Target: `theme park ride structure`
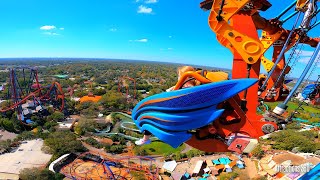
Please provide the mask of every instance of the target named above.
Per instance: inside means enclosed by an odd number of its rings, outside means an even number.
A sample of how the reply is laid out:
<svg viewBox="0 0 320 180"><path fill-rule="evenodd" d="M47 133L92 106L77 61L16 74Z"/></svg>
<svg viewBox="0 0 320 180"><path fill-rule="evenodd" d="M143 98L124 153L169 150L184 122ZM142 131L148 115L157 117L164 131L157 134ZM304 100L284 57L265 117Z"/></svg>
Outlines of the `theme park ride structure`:
<svg viewBox="0 0 320 180"><path fill-rule="evenodd" d="M312 105L320 105L320 75L318 75L318 78L314 83L306 85L302 92L302 95L304 99L308 99Z"/></svg>
<svg viewBox="0 0 320 180"><path fill-rule="evenodd" d="M131 99L128 97L132 97L130 98L135 99L136 97L136 81L135 79L128 76L123 76L118 79L118 92L122 93L121 92L123 91L121 91L124 86L125 90L126 93L125 94L127 99ZM133 88L129 83L130 81L133 82ZM131 92L130 94L130 90L131 88Z"/></svg>
<svg viewBox="0 0 320 180"><path fill-rule="evenodd" d="M71 179L83 180L90 179L120 180L124 180L135 179L132 173L138 172L143 174L146 179L151 180L158 179L158 168L154 165L155 161L152 157L129 156L124 157L120 158L106 158L102 156L88 153L83 153L78 156L74 161L67 165L61 168L60 173Z"/></svg>
<svg viewBox="0 0 320 180"><path fill-rule="evenodd" d="M86 81L83 83L89 85L88 95L81 97L79 101L81 102L79 103L91 102L96 103L100 101L102 97L103 96L98 96L93 94L93 82L90 80Z"/></svg>
<svg viewBox="0 0 320 180"><path fill-rule="evenodd" d="M53 82L49 85L45 87L39 84L38 71L36 68L24 67L18 67L14 69L9 69L9 78L7 92L7 98L8 102L4 108L0 109L0 112L6 112L12 110L17 110L17 117L22 123L27 124L31 123L29 110L25 110L22 105L30 101L34 109L39 113L45 113L46 111L44 105L52 105L55 110L64 111L65 103L64 94L62 90L61 85L57 82ZM29 73L29 76L26 74Z"/></svg>
<svg viewBox="0 0 320 180"><path fill-rule="evenodd" d="M265 11L272 6L268 1L264 0L206 0L200 4L202 9L210 10L209 21L210 28L216 33L217 39L221 44L229 49L233 54L232 80L222 79L218 80L210 79L201 72L186 72L175 86L175 92L168 92L146 98L135 107L132 114L133 119L141 131L148 130L161 140L175 147L184 142L198 149L208 152L215 152L234 151L240 153L249 153L258 143L257 139L261 136L275 131L284 127L287 122L281 113L285 111L286 104L296 90L296 86L290 93L284 85L284 77L290 70L289 63L284 60L284 53L291 49L296 52L298 43L304 43L316 48L314 53L296 85L299 86L315 60L319 50L319 39L307 37L307 32L320 23L309 24L319 11L316 1L299 0L287 8L277 17L271 20L266 20L259 15L258 11ZM278 108L267 117L256 114L256 109L260 101L281 101L285 99L283 111L277 112ZM205 85L185 89L180 89L187 78L193 78ZM285 30L281 25L297 13L297 18L291 30ZM264 79L257 83L252 79L259 79L261 62L269 73ZM292 7L296 4L296 12L282 21L278 20ZM274 52L272 61L267 60L263 55L272 45ZM262 36L259 40L257 30L263 30ZM289 61L297 61L293 54L289 57ZM302 14L304 14L301 25L297 26Z"/></svg>

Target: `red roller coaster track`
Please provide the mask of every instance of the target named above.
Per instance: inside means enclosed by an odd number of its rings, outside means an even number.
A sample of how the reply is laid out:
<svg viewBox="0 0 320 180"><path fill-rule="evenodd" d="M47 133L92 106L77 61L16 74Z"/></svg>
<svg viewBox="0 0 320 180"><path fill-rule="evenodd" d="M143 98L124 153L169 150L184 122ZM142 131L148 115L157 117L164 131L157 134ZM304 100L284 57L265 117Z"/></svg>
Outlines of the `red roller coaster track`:
<svg viewBox="0 0 320 180"><path fill-rule="evenodd" d="M12 110L17 110L19 116L18 117L19 120L22 120L22 104L26 103L29 100L33 99L34 103L39 105L44 104L53 104L54 108L60 111L63 111L65 106L64 94L61 86L58 82L54 82L49 86L45 87L45 88L40 85L38 78L38 70L31 68L22 68L21 72L23 76L23 84L25 84L25 87L20 86L19 80L17 76L16 69L10 69L8 88L8 94L7 99L12 102L6 107L0 110L1 113L6 112ZM25 71L30 69L30 78L26 80ZM31 83L35 81L35 85ZM34 89L31 88L36 88Z"/></svg>
<svg viewBox="0 0 320 180"><path fill-rule="evenodd" d="M152 168L152 163L153 165L155 160L151 158L138 156L134 156L124 157L119 159L115 159L103 158L101 162L91 161L92 165L91 167L88 167L88 160L82 161L82 159L87 155L93 155L87 151L86 153L81 154L71 163L63 167L59 172L63 174L67 177L74 179L84 180L87 179L96 179L95 176L99 176L98 180L99 179L105 179L112 180L119 179L123 180L132 179L134 178L128 178L131 171L136 171L143 172L145 176L148 180L153 180L158 179L158 168L156 167ZM121 166L121 168L111 168L104 163L116 164ZM149 162L150 165L143 164L143 162Z"/></svg>

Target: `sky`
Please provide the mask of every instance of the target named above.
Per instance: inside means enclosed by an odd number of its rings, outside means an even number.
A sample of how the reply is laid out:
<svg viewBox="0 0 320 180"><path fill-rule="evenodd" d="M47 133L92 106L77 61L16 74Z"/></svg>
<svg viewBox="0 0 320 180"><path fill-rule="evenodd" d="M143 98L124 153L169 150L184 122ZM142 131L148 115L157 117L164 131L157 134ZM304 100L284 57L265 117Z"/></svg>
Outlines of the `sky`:
<svg viewBox="0 0 320 180"><path fill-rule="evenodd" d="M61 0L0 0L0 58L17 57L75 57L129 59L171 62L226 68L232 68L232 55L229 50L217 42L215 34L208 26L208 19L209 11L205 12L199 8L200 0L184 1L176 0ZM268 19L277 16L281 10L291 4L292 0L269 0L273 5L268 11L261 14ZM291 75L295 77L300 75L312 52L313 48L305 47L300 60ZM320 25L308 34L313 37L319 37ZM284 28L291 29L293 20L285 24ZM271 50L265 55L271 59ZM320 74L318 67L315 74Z"/></svg>

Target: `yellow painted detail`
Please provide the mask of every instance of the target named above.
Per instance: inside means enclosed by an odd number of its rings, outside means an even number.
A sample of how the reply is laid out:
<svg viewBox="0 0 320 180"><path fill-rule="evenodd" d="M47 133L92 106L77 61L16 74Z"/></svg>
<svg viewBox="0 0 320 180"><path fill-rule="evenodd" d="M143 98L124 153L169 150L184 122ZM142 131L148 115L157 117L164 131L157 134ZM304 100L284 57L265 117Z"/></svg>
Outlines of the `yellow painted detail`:
<svg viewBox="0 0 320 180"><path fill-rule="evenodd" d="M223 13L220 15L223 17L222 21L218 21L216 17L218 16L218 12L220 8L221 1L214 1L209 18L209 25L212 30L217 34L217 38L220 43L224 46L228 48L233 52L233 48L239 53L246 63L253 64L257 62L262 55L264 50L262 43L258 39L252 38L237 31L231 26L232 22L232 16L242 9L244 5L251 1L247 0L226 0L223 9Z"/></svg>
<svg viewBox="0 0 320 180"><path fill-rule="evenodd" d="M272 35L269 35L266 31L262 31L262 35L260 39L261 43L262 43L264 48L264 52L265 52L270 48L273 43L280 39L282 33L283 33L282 31L278 31L278 32Z"/></svg>
<svg viewBox="0 0 320 180"><path fill-rule="evenodd" d="M274 65L274 62L273 62L265 57L263 55L261 58L261 62L265 70L268 72L271 70ZM278 66L277 64L277 68L280 68L279 64Z"/></svg>
<svg viewBox="0 0 320 180"><path fill-rule="evenodd" d="M261 78L265 79L268 77L264 74L260 74L259 77L259 79L263 79Z"/></svg>
<svg viewBox="0 0 320 180"><path fill-rule="evenodd" d="M296 10L299 11L305 12L306 10L305 6L306 8L307 6L306 7L306 2L308 2L308 0L297 0L296 6Z"/></svg>
<svg viewBox="0 0 320 180"><path fill-rule="evenodd" d="M228 73L222 72L218 71L220 72L207 72L206 77L208 79L213 82L217 82L221 81L228 80Z"/></svg>

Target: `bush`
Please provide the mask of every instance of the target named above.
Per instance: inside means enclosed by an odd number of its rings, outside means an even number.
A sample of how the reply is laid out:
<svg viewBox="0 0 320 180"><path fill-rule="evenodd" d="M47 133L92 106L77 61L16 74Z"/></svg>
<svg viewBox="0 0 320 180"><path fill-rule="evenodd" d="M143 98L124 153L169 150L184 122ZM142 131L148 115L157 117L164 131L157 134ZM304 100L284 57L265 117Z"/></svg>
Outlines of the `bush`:
<svg viewBox="0 0 320 180"><path fill-rule="evenodd" d="M95 120L89 119L83 119L79 120L79 121L77 125L74 129L75 133L79 135L82 135L86 133L87 132L95 132L95 128L96 129L98 128L98 124Z"/></svg>
<svg viewBox="0 0 320 180"><path fill-rule="evenodd" d="M94 147L99 149L103 147L97 140L91 137L90 137L84 141L86 142L86 143Z"/></svg>
<svg viewBox="0 0 320 180"><path fill-rule="evenodd" d="M15 132L14 123L10 120L6 118L2 119L1 120L1 126L6 130L10 132Z"/></svg>
<svg viewBox="0 0 320 180"><path fill-rule="evenodd" d="M320 143L314 141L316 136L318 135L314 132L310 131L297 132L293 130L285 130L278 132L271 135L271 139L275 142L272 147L275 149L284 150L291 150L296 147L298 147L301 152L309 153L313 153L320 148Z"/></svg>
<svg viewBox="0 0 320 180"><path fill-rule="evenodd" d="M121 145L112 145L110 148L109 152L117 154L123 153L123 152L125 148L125 146Z"/></svg>
<svg viewBox="0 0 320 180"><path fill-rule="evenodd" d="M58 125L58 123L54 121L49 121L51 122L47 122L44 124L44 128L47 130L51 131L55 131L53 130L54 128L54 127Z"/></svg>
<svg viewBox="0 0 320 180"><path fill-rule="evenodd" d="M233 179L239 176L240 175L236 172L226 173L227 172L222 172L219 177L220 177L220 180L228 180Z"/></svg>
<svg viewBox="0 0 320 180"><path fill-rule="evenodd" d="M263 150L261 145L260 144L256 147L255 147L251 153L253 156L259 159L260 159L264 156L265 152Z"/></svg>
<svg viewBox="0 0 320 180"><path fill-rule="evenodd" d="M144 156L148 155L146 150L140 147L141 146L136 146L134 149L134 154L140 156Z"/></svg>
<svg viewBox="0 0 320 180"><path fill-rule="evenodd" d="M289 124L287 124L286 129L291 129L296 130L301 129L300 125L296 124L298 123L293 122Z"/></svg>
<svg viewBox="0 0 320 180"><path fill-rule="evenodd" d="M38 138L33 132L29 131L25 131L23 132L16 137L15 140L17 141L32 140Z"/></svg>
<svg viewBox="0 0 320 180"><path fill-rule="evenodd" d="M46 118L49 120L50 121L63 121L65 117L63 113L58 111L56 111L54 112Z"/></svg>

